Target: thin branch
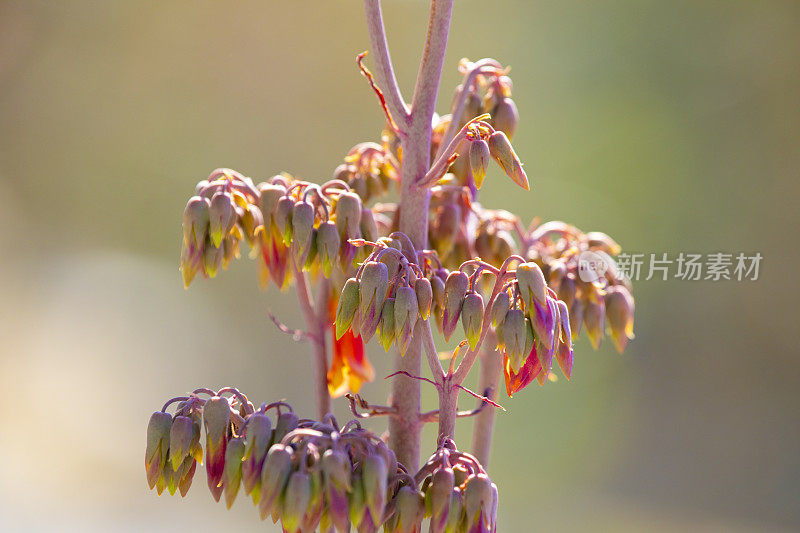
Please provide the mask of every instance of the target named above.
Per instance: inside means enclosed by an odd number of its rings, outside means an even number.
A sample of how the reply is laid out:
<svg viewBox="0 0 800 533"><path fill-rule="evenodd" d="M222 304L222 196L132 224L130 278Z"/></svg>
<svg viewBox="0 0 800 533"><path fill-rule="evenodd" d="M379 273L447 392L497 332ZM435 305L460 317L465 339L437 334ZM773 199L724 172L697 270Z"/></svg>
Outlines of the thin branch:
<svg viewBox="0 0 800 533"><path fill-rule="evenodd" d="M386 38L380 0L364 0L366 19L376 70L376 74L379 84L385 90L386 102L393 116L405 126L409 119L409 112L399 88L393 68Z"/></svg>
<svg viewBox="0 0 800 533"><path fill-rule="evenodd" d="M437 384L443 383L445 375L445 373L438 356L432 334L430 323L428 320L422 321L421 319L418 323L417 327L423 329L422 334L423 349L425 350L426 356L432 373Z"/></svg>
<svg viewBox="0 0 800 533"><path fill-rule="evenodd" d="M375 416L387 416L396 414L397 410L396 408L390 406L374 405L369 403L357 394L347 393L345 396L349 401L351 413L357 418L361 419L374 417ZM363 413L359 413L358 408L367 410L369 412Z"/></svg>
<svg viewBox="0 0 800 533"><path fill-rule="evenodd" d="M314 341L316 340L312 334L298 329L291 328L279 321L279 319L269 310L266 311L270 319L281 332L291 336L293 340L297 342L301 341L310 340Z"/></svg>
<svg viewBox="0 0 800 533"><path fill-rule="evenodd" d="M402 375L416 380L425 381L434 385L438 387L438 384L434 381L428 378L423 377L414 375L406 371L400 370L386 376L385 379L389 379L398 375Z"/></svg>
<svg viewBox="0 0 800 533"><path fill-rule="evenodd" d="M442 176L458 154L461 149L461 145L467 140L470 129L474 124L480 124L487 127L491 133L494 129L487 123L483 122L491 116L487 113L474 118L467 122L447 146L443 153L437 157L427 174L419 180L420 186L425 187L429 187L435 184Z"/></svg>
<svg viewBox="0 0 800 533"><path fill-rule="evenodd" d="M491 404L491 402L487 400L491 392L490 388L484 392L484 396L479 396L482 400L475 409L463 411L459 411L455 414L457 418L464 418L476 416L485 410L487 406ZM425 423L438 422L439 416L439 410L437 409L420 414L421 421Z"/></svg>
<svg viewBox="0 0 800 533"><path fill-rule="evenodd" d="M366 51L357 55L357 63L361 72L367 79L371 87L376 94L379 100L390 127L397 134L400 136L401 132L397 124L392 116L387 104L383 91L379 88L375 82L372 74L369 70L363 63L363 58L367 55Z"/></svg>

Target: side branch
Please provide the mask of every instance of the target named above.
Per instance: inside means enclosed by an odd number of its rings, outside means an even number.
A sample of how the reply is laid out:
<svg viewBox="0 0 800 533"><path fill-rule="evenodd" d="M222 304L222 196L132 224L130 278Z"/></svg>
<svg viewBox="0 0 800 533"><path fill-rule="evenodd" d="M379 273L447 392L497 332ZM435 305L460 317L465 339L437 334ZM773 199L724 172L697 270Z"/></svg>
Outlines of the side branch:
<svg viewBox="0 0 800 533"><path fill-rule="evenodd" d="M403 126L407 125L409 118L409 112L399 88L393 68L385 33L380 0L364 0L366 19L371 45L375 63L378 82L385 92L387 106L392 114Z"/></svg>
<svg viewBox="0 0 800 533"><path fill-rule="evenodd" d="M412 105L412 113L415 119L427 121L426 127L430 129L430 122L434 112L447 44L454 0L431 0L430 18L425 47L416 84Z"/></svg>

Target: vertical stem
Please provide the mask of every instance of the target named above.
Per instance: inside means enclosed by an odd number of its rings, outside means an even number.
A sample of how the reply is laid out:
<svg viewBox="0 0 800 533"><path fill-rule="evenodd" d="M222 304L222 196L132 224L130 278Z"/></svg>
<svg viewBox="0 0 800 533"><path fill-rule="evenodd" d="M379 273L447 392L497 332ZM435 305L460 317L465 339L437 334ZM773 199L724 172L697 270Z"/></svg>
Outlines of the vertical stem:
<svg viewBox="0 0 800 533"><path fill-rule="evenodd" d="M427 37L415 90L408 133L403 142L403 153L399 229L408 235L417 249L427 248L428 240L428 211L430 195L427 188L416 183L428 172L430 161L432 118L437 96L449 31L453 0L432 0ZM399 378L392 382L391 403L398 413L389 420L389 445L395 452L399 461L412 473L419 467L421 421L420 416L420 380ZM395 369L417 376L421 374L421 329L416 327L414 336L405 356L395 355Z"/></svg>
<svg viewBox="0 0 800 533"><path fill-rule="evenodd" d="M439 438L444 437L454 438L455 425L457 414L457 405L459 389L453 385L450 376L445 378L444 383L439 392L439 428L438 430Z"/></svg>
<svg viewBox="0 0 800 533"><path fill-rule="evenodd" d="M486 393L489 399L496 401L498 396L500 376L502 372L502 355L496 348L496 335L494 330L490 330L484 343L480 364L479 388L478 392L482 394ZM485 468L488 464L492 439L493 427L496 413L494 408L488 407L482 410L475 418L473 433L472 450L473 454Z"/></svg>
<svg viewBox="0 0 800 533"><path fill-rule="evenodd" d="M331 404L327 384L327 345L326 341L327 323L327 301L329 294L329 284L325 282L320 283L320 290L318 295L317 310L313 307L306 274L296 266L294 259L290 259L296 278L298 300L305 320L311 335L309 339L312 345L312 352L314 371L314 379L316 395L317 412L320 420L329 412Z"/></svg>

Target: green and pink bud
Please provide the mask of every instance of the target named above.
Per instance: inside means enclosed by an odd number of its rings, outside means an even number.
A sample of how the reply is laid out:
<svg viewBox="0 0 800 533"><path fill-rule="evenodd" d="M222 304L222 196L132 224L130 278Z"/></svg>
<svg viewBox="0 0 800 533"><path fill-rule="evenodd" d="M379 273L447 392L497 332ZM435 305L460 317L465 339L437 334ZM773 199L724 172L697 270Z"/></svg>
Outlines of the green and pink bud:
<svg viewBox="0 0 800 533"><path fill-rule="evenodd" d="M461 320L465 335L471 349L475 350L480 339L483 324L484 310L484 305L482 296L474 291L465 296L461 311Z"/></svg>
<svg viewBox="0 0 800 533"><path fill-rule="evenodd" d="M449 340L455 330L459 320L461 311L465 297L469 287L469 279L467 275L460 271L454 271L449 274L445 283L442 321L443 333L446 340Z"/></svg>
<svg viewBox="0 0 800 533"><path fill-rule="evenodd" d="M206 467L208 487L216 501L219 501L223 489L221 485L222 477L224 471L226 448L230 432L230 404L227 399L216 396L207 400L203 407L203 420L206 432Z"/></svg>
<svg viewBox="0 0 800 533"><path fill-rule="evenodd" d="M394 312L396 341L401 355L405 355L408 348L413 337L413 333L419 313L419 304L417 299L415 290L407 286L397 288L395 297Z"/></svg>

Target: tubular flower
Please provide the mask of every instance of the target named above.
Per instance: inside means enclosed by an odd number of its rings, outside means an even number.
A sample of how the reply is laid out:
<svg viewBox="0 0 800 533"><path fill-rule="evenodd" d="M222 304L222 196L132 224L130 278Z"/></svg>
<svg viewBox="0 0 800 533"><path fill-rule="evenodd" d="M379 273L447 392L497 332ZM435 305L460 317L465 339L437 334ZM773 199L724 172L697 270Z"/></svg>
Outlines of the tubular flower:
<svg viewBox="0 0 800 533"><path fill-rule="evenodd" d="M518 391L530 384L542 371L542 366L538 356L535 344L533 348L517 372L513 370L510 358L504 352L503 364L506 388L507 394L511 397Z"/></svg>
<svg viewBox="0 0 800 533"><path fill-rule="evenodd" d="M357 393L360 389L362 382L374 380L374 370L371 364L365 356L364 344L360 336L356 335L349 329L338 341L333 335L333 356L330 369L327 374L328 388L332 397L340 397L349 392Z"/></svg>

